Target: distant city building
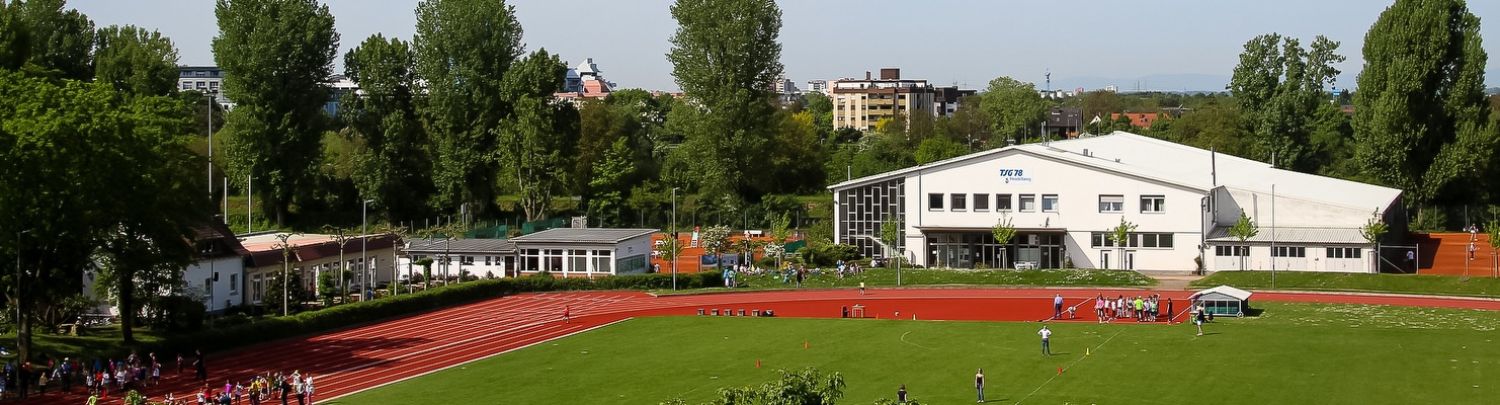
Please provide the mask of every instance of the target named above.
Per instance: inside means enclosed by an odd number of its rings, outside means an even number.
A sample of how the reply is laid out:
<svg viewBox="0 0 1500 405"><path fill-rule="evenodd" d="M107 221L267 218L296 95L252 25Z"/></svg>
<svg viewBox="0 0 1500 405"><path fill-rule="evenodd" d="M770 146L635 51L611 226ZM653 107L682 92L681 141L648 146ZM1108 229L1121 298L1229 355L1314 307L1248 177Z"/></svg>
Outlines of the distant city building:
<svg viewBox="0 0 1500 405"><path fill-rule="evenodd" d="M935 116L942 117L952 116L958 110L961 100L965 97L972 96L977 94L977 90L962 90L955 86L939 87L934 89L933 112Z"/></svg>
<svg viewBox="0 0 1500 405"><path fill-rule="evenodd" d="M340 104L346 94L353 93L359 93L359 85L345 76L341 75L335 75L330 78L328 85L330 90L329 99L325 104L324 109L325 113L330 116L337 116Z"/></svg>
<svg viewBox="0 0 1500 405"><path fill-rule="evenodd" d="M571 100L581 98L602 98L608 96L617 85L606 80L601 75L602 71L597 67L592 58L586 58L585 62L581 63L577 67L569 69L565 75L562 91L554 94L554 98L561 100Z"/></svg>
<svg viewBox="0 0 1500 405"><path fill-rule="evenodd" d="M808 83L808 91L813 92L824 93L825 95L829 94L829 80L809 80Z"/></svg>
<svg viewBox="0 0 1500 405"><path fill-rule="evenodd" d="M1114 85L1104 86L1103 90L1107 92L1118 92L1118 86Z"/></svg>
<svg viewBox="0 0 1500 405"><path fill-rule="evenodd" d="M1044 132L1049 139L1069 139L1077 137L1080 132L1080 128L1083 124L1082 112L1081 108L1071 107L1058 107L1052 109L1048 112L1044 121Z"/></svg>
<svg viewBox="0 0 1500 405"><path fill-rule="evenodd" d="M786 94L795 94L800 92L795 83L783 75L776 78L772 85L772 90L777 93L785 95Z"/></svg>
<svg viewBox="0 0 1500 405"><path fill-rule="evenodd" d="M832 116L834 128L854 128L862 130L872 130L880 120L894 117L899 114L909 114L913 111L934 112L934 99L935 91L927 80L901 79L899 68L882 68L879 78L875 78L867 71L864 79L840 79L829 83L833 107Z"/></svg>
<svg viewBox="0 0 1500 405"><path fill-rule="evenodd" d="M224 78L223 71L215 66L179 66L179 91L186 91L193 90L207 94L214 94L217 102L227 108L232 108L233 104L224 94L221 90Z"/></svg>

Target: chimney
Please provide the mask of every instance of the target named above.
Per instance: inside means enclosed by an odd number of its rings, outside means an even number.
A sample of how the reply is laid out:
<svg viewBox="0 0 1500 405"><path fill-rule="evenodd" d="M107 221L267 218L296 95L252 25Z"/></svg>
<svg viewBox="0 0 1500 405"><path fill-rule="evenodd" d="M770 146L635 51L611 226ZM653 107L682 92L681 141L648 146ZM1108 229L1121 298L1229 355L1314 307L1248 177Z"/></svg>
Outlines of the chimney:
<svg viewBox="0 0 1500 405"><path fill-rule="evenodd" d="M866 71L865 80L871 80L872 78L871 73L870 71Z"/></svg>
<svg viewBox="0 0 1500 405"><path fill-rule="evenodd" d="M900 80L900 68L882 68L880 71L880 80Z"/></svg>

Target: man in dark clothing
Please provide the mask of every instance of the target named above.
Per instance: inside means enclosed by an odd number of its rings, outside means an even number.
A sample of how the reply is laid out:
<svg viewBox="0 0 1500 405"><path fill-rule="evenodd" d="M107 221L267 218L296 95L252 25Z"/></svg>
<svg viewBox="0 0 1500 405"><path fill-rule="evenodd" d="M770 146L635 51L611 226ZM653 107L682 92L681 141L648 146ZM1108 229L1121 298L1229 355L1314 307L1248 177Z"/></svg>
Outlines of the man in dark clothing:
<svg viewBox="0 0 1500 405"><path fill-rule="evenodd" d="M292 387L288 381L285 377L279 378L281 401L281 405L288 405L289 395Z"/></svg>
<svg viewBox="0 0 1500 405"><path fill-rule="evenodd" d="M197 350L194 364L197 379L201 382L206 381L207 373L203 354L201 350Z"/></svg>

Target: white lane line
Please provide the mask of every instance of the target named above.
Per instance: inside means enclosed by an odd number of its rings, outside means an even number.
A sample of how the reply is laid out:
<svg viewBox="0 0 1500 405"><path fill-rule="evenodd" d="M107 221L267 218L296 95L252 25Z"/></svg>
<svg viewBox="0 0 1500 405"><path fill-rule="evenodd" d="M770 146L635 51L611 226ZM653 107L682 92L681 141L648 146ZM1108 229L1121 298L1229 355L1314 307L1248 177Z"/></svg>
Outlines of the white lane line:
<svg viewBox="0 0 1500 405"><path fill-rule="evenodd" d="M1019 399L1014 404L1018 405L1038 392L1053 381L1063 373L1059 373L1054 375L1040 385L1035 389L1025 396ZM1125 330L1121 329L1100 344L1093 347L1090 351L1097 351L1103 346L1120 334ZM1089 356L1081 356L1064 367L1062 372L1065 373L1078 363Z"/></svg>

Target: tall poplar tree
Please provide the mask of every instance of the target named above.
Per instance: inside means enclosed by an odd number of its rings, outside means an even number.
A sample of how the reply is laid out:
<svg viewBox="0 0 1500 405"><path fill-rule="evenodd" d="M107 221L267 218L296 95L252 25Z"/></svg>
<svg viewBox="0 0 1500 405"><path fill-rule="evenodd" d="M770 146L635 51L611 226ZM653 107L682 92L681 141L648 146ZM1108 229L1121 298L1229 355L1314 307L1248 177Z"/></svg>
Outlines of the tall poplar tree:
<svg viewBox="0 0 1500 405"><path fill-rule="evenodd" d="M390 223L417 218L428 212L426 198L433 192L430 145L417 115L415 53L408 42L375 34L345 55L345 75L360 86L361 92L345 94L339 113L347 124L345 135L360 140L355 159L359 168L353 174L353 180L361 195L375 200L374 206Z"/></svg>
<svg viewBox="0 0 1500 405"><path fill-rule="evenodd" d="M331 98L327 87L340 37L334 28L334 18L327 7L314 0L217 0L215 12L220 31L212 43L215 59L225 73L224 91L238 106L230 112L225 129L233 179L251 175L254 190L260 193L262 211L278 223L284 222L296 197L310 195L316 175L315 166L322 155L322 128L326 119L323 107Z"/></svg>
<svg viewBox="0 0 1500 405"><path fill-rule="evenodd" d="M743 201L749 196L759 195L769 187L768 175L758 170L758 165L774 142L777 107L773 104L771 84L783 71L779 33L782 26L781 11L772 0L678 0L670 9L679 26L670 41L672 46L667 56L673 67L673 76L689 101L672 110L667 124L686 136L684 144L679 149L698 183L699 191L718 201Z"/></svg>
<svg viewBox="0 0 1500 405"><path fill-rule="evenodd" d="M521 40L523 31L512 6L493 0L425 0L417 6L416 34L413 43L416 54L418 75L425 83L427 101L423 108L423 116L436 148L433 175L436 191L432 205L438 210L456 210L465 203L473 204L472 209L483 211L493 204L500 167L496 156L500 123L511 114L511 102L503 92L502 82L523 51Z"/></svg>
<svg viewBox="0 0 1500 405"><path fill-rule="evenodd" d="M1419 219L1424 205L1449 198L1471 185L1491 163L1496 145L1496 131L1489 119L1489 109L1484 96L1484 73L1487 57L1481 44L1479 18L1470 12L1463 0L1399 0L1383 12L1366 35L1363 52L1365 62L1354 97L1355 157L1367 176L1407 191L1408 203L1418 207Z"/></svg>

